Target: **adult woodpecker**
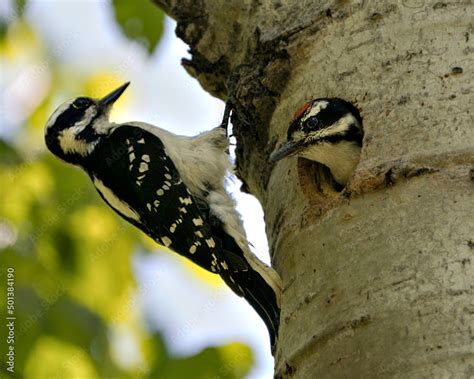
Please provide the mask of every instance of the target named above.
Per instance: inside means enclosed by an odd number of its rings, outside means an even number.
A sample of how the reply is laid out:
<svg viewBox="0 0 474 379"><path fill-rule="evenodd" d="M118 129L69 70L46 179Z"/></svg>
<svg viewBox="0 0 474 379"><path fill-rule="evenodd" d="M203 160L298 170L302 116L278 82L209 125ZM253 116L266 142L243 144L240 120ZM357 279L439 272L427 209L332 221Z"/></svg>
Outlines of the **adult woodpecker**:
<svg viewBox="0 0 474 379"><path fill-rule="evenodd" d="M103 200L118 214L160 244L188 258L203 268L219 275L236 294L244 297L263 319L269 331L273 348L278 335L281 283L277 273L258 259L251 251L233 200L226 191L224 186L225 176L231 169L226 151L228 147L226 128L228 117L227 112L221 126L193 137L179 136L149 124L138 122L116 124L109 121L108 116L112 106L130 84L126 83L101 99L79 97L63 104L50 116L45 129L45 139L48 149L59 158L66 162L79 167L87 173Z"/></svg>
<svg viewBox="0 0 474 379"><path fill-rule="evenodd" d="M295 155L320 163L328 167L333 177L338 184L345 186L350 179L359 161L363 137L362 120L357 109L350 103L338 98L320 98L305 103L295 114L289 126L287 133L287 142L270 156L270 162L274 163L283 158Z"/></svg>

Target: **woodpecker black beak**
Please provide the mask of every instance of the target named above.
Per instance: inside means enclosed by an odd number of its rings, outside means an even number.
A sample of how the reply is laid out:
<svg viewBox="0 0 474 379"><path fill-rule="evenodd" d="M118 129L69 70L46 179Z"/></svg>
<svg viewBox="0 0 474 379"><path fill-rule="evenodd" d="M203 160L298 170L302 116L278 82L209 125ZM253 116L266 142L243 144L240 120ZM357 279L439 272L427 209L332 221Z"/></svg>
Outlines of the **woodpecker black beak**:
<svg viewBox="0 0 474 379"><path fill-rule="evenodd" d="M98 101L100 102L101 107L105 108L111 105L121 96L128 86L129 86L130 82L126 82L126 83L116 89Z"/></svg>
<svg viewBox="0 0 474 379"><path fill-rule="evenodd" d="M300 139L302 140L290 141L285 144L279 149L273 153L272 154L269 159L269 163L274 163L282 159L283 158L291 156L299 152L305 146L305 142L304 139Z"/></svg>

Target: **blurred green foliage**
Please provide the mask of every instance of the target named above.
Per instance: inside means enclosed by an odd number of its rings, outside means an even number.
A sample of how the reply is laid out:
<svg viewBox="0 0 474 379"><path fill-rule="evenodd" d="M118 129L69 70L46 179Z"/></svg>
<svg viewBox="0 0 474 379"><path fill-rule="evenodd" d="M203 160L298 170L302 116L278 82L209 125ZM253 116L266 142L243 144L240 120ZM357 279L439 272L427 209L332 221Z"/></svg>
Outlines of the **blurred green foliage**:
<svg viewBox="0 0 474 379"><path fill-rule="evenodd" d="M76 94L92 95L97 91L104 93L123 81L103 70L85 79L55 61L46 44L22 18L10 20L0 38L0 53L5 64L16 65L17 61L45 62L50 76L50 87L8 141L0 139L0 248L0 293L7 294L7 268L14 268L15 308L15 377L31 379L60 378L242 378L250 369L254 360L249 347L237 343L207 348L193 356L184 358L172 357L159 333L147 331L140 308L134 304L137 289L130 262L135 250L147 251L155 248L150 241L120 219L102 202L84 173L55 159L44 149L43 128L57 98L67 98ZM163 26L163 14L145 0L134 2L114 1L117 18L123 26L130 20L138 19L143 21L142 31L148 40L149 52L157 45ZM126 331L138 353L134 363L124 364L112 337L117 329ZM0 330L0 353L5 357L7 329L3 326ZM0 363L2 379L8 373L5 358ZM0 308L5 311L7 298L4 294L0 299ZM20 15L24 8L24 1L16 1ZM125 30L126 35L140 39L137 33Z"/></svg>
<svg viewBox="0 0 474 379"><path fill-rule="evenodd" d="M157 6L153 4L151 0L112 0L115 17L118 24L123 32L127 37L140 43L147 48L148 52L152 53L156 46L163 31L164 15L162 11Z"/></svg>
<svg viewBox="0 0 474 379"><path fill-rule="evenodd" d="M22 16L25 8L26 2L28 0L14 0L13 5L14 3L15 10L19 16Z"/></svg>

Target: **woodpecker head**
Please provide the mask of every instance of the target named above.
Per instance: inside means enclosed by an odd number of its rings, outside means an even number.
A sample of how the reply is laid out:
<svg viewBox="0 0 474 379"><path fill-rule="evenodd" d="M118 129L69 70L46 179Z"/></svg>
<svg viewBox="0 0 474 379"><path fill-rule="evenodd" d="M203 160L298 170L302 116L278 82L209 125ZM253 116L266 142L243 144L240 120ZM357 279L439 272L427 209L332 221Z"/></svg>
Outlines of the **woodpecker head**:
<svg viewBox="0 0 474 379"><path fill-rule="evenodd" d="M109 132L110 124L108 120L108 116L113 104L122 94L130 83L127 82L101 99L97 99L86 97L79 97L73 100L67 102L58 107L48 120L45 129L45 141L48 148L55 155L68 163L77 164L91 153L104 136Z"/></svg>
<svg viewBox="0 0 474 379"><path fill-rule="evenodd" d="M334 178L339 184L344 185L348 182L359 160L363 136L362 125L362 120L358 111L353 105L341 99L333 98L311 100L304 104L295 114L289 126L287 133L287 142L270 156L270 162L274 163L283 158L295 155L324 164L329 168Z"/></svg>

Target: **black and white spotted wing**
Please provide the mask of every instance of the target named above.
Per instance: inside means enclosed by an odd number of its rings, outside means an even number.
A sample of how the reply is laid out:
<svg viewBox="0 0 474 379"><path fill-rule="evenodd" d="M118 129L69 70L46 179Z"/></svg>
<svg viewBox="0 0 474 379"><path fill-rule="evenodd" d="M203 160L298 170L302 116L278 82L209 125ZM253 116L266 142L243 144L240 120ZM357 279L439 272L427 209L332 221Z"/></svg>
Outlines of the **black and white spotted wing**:
<svg viewBox="0 0 474 379"><path fill-rule="evenodd" d="M225 232L224 224L211 211L207 202L193 197L182 180L173 162L167 155L163 144L158 137L142 129L129 125L122 125L113 131L101 145L97 146L90 157L86 168L102 198L121 216L161 244L186 257L207 270L218 273L230 288L249 302L263 319L269 330L273 347L278 331L280 311L273 288L267 283L260 274L249 266L242 251L234 239Z"/></svg>
<svg viewBox="0 0 474 379"><path fill-rule="evenodd" d="M162 143L158 137L142 129L132 126L123 125L114 130L103 144L95 150L90 159L89 172L96 187L103 198L115 211L159 243L188 258L209 271L218 272L219 253L204 216L199 209L195 200L188 190L171 159L167 156ZM127 206L132 209L135 215L122 207ZM107 158L101 161L97 161L98 156ZM107 189L111 190L115 197L108 193ZM118 204L117 199L123 202Z"/></svg>

